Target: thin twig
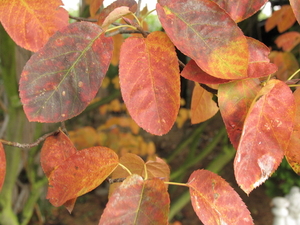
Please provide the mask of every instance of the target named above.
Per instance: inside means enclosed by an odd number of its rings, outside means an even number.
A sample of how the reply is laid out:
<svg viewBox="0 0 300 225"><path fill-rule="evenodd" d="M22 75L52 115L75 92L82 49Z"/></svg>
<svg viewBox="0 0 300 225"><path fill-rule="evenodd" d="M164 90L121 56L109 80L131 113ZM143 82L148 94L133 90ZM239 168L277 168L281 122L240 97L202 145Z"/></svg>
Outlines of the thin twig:
<svg viewBox="0 0 300 225"><path fill-rule="evenodd" d="M114 36L118 34L141 34L141 32L137 30L121 30L123 29L112 32L106 34L106 37L109 37ZM145 32L147 35L151 33L149 32Z"/></svg>
<svg viewBox="0 0 300 225"><path fill-rule="evenodd" d="M111 179L113 178L108 178L109 185L110 184L122 182L127 178L119 178Z"/></svg>
<svg viewBox="0 0 300 225"><path fill-rule="evenodd" d="M182 61L178 59L179 65L182 70L185 66L185 65Z"/></svg>
<svg viewBox="0 0 300 225"><path fill-rule="evenodd" d="M141 0L138 0L137 9L136 13L136 17L139 17L141 8Z"/></svg>
<svg viewBox="0 0 300 225"><path fill-rule="evenodd" d="M75 17L71 15L69 15L69 18L72 19L79 21L95 22L99 21L96 19L92 19L80 17Z"/></svg>
<svg viewBox="0 0 300 225"><path fill-rule="evenodd" d="M48 137L56 134L60 131L56 131L49 133L42 136L35 141L36 142L30 143L23 143L13 142L1 139L0 140L1 143L5 145L13 146L15 147L22 148L26 149L34 147L38 145L46 139Z"/></svg>
<svg viewBox="0 0 300 225"><path fill-rule="evenodd" d="M138 26L136 27L139 32L140 30L140 32L143 36L145 39L147 37L149 33L148 33L145 31L144 31L142 27Z"/></svg>
<svg viewBox="0 0 300 225"><path fill-rule="evenodd" d="M210 87L205 84L200 83L200 86L206 90L207 91L215 95L217 95L218 91L217 89L214 89Z"/></svg>

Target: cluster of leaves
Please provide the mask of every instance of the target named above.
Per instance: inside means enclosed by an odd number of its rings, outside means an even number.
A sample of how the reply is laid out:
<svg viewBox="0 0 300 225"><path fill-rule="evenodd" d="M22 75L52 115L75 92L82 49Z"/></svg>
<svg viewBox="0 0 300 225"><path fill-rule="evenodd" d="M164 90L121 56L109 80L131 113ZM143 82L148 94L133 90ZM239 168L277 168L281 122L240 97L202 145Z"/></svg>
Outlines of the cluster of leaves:
<svg viewBox="0 0 300 225"><path fill-rule="evenodd" d="M68 13L61 6L61 0L45 1L43 5L30 1L5 0L0 2L0 20L6 30L17 44L29 50L36 52L26 64L21 75L19 90L24 110L29 120L47 123L61 122L80 114L94 98L100 87L112 58L114 41L112 37L116 34L141 33L127 38L120 46L119 78L122 96L129 113L138 126L155 135L167 134L175 122L180 108L180 76L196 82L192 103L192 119L195 123L207 120L220 110L229 138L237 151L234 163L235 176L238 184L247 194L264 182L277 168L284 156L295 171L299 173L300 157L296 149L299 143L300 93L298 89L293 93L287 84L294 84L298 81L273 79L270 75L276 72L277 68L268 58L269 48L257 40L245 36L236 24L257 12L268 1L264 0L241 1L237 4L231 1L191 0L160 0L156 6L157 15L165 31L157 31L150 33L144 28L137 4L134 0L118 0L104 9L99 10L103 1L97 0L91 1L90 10L91 17L97 22L77 22L68 25ZM77 197L90 191L96 187L112 174L112 183L123 181L111 194L109 201L99 224L167 224L170 200L166 188L169 183L169 172L165 163L159 158L145 163L135 155L127 154L120 158L110 148L97 146L83 149L78 151L68 137L60 130L53 135L47 138L41 150L41 165L49 181L47 198L55 206L64 205L71 213ZM193 208L203 224L253 224L251 216L244 203L226 181L214 173L204 170L198 170L192 173L187 183L178 185L189 187ZM180 63L175 51L175 47L191 59L186 66ZM292 9L299 23L300 1L291 0ZM1 163L0 176L4 178L5 168L5 157L1 146L0 157ZM217 86L218 106L212 99L214 91ZM7 12L25 11L18 16ZM125 23L114 23L122 18ZM180 74L179 66L184 67Z"/></svg>

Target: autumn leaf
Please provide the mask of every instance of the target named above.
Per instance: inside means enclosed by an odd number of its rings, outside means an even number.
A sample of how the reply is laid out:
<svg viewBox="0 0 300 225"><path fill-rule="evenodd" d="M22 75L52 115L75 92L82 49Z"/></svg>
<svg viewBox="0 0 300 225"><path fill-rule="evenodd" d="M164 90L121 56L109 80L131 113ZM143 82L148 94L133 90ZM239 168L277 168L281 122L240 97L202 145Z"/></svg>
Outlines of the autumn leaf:
<svg viewBox="0 0 300 225"><path fill-rule="evenodd" d="M90 15L93 19L95 17L97 12L100 8L103 3L104 0L92 0L90 3L89 7Z"/></svg>
<svg viewBox="0 0 300 225"><path fill-rule="evenodd" d="M295 16L299 24L300 24L300 12L299 14L300 10L300 4L299 0L291 0L289 1Z"/></svg>
<svg viewBox="0 0 300 225"><path fill-rule="evenodd" d="M158 178L164 181L169 181L170 177L170 169L167 163L162 159L158 157L157 156L155 160L153 160L147 161L145 165L146 170L147 171L143 170L143 177L148 177L148 179L157 178Z"/></svg>
<svg viewBox="0 0 300 225"><path fill-rule="evenodd" d="M205 170L197 170L192 173L187 184L190 189L191 200L194 210L201 221L206 225L217 225L221 224L240 225L252 225L254 224L247 208L239 196L234 190L224 179L217 175L209 171Z"/></svg>
<svg viewBox="0 0 300 225"><path fill-rule="evenodd" d="M105 19L103 22L101 28L102 26L103 31L106 31L109 25L119 19L126 15L131 13L131 12L127 6L121 6L116 8L111 12L109 14Z"/></svg>
<svg viewBox="0 0 300 225"><path fill-rule="evenodd" d="M130 175L128 171L132 174L136 174L145 178L149 179L156 178L154 177L159 178L164 181L169 181L170 174L170 170L168 165L165 161L158 157L155 158L155 160L151 160L146 162L146 164L140 157L135 154L129 153L125 153L120 159L120 164L124 166L119 166L117 167L112 174L111 177L112 180L121 178L125 178L129 176ZM117 182L110 185L110 193L113 193L116 188L120 186L121 182ZM125 167L129 170L125 170L124 168Z"/></svg>
<svg viewBox="0 0 300 225"><path fill-rule="evenodd" d="M194 124L200 123L209 119L215 115L218 111L219 109L215 101L213 101L213 94L209 92L204 89L197 83L195 83L195 85L192 96L191 111L191 123Z"/></svg>
<svg viewBox="0 0 300 225"><path fill-rule="evenodd" d="M119 7L125 6L129 7L129 10L133 13L135 12L137 8L137 4L135 0L118 0L116 1L115 1L111 4L102 10L97 17L97 24L100 25L101 25L111 12L115 9Z"/></svg>
<svg viewBox="0 0 300 225"><path fill-rule="evenodd" d="M278 68L275 64L271 63L270 62L269 56L270 52L270 49L261 42L255 39L248 37L247 38L248 45L249 51L249 63L247 72L249 77L255 78L256 77L261 77L268 76L276 72Z"/></svg>
<svg viewBox="0 0 300 225"><path fill-rule="evenodd" d="M113 172L110 176L111 180L121 179L119 178L124 179L128 177L132 174L136 174L142 176L144 168L144 164L145 164L141 157L135 154L131 153L127 153L123 155L120 158L119 162L122 166L119 165ZM110 185L109 192L109 196L123 183L119 182L114 182ZM125 170L124 168L125 167L129 170Z"/></svg>
<svg viewBox="0 0 300 225"><path fill-rule="evenodd" d="M300 33L295 31L291 31L283 34L276 38L275 43L276 44L278 48L282 48L283 51L290 51L300 43Z"/></svg>
<svg viewBox="0 0 300 225"><path fill-rule="evenodd" d="M112 150L108 148L99 146L97 147L93 147L79 151L78 151L63 162L50 174L49 179L49 185L48 190L47 197L53 206L57 207L62 205L68 201L74 198L82 195L94 189L102 183L113 171L117 167L118 163L118 157L116 153Z"/></svg>
<svg viewBox="0 0 300 225"><path fill-rule="evenodd" d="M135 37L126 39L121 49L120 60L120 70L119 74L122 97L131 116L138 125L150 133L157 135L162 135L168 132L171 128L176 120L177 115L180 105L180 81L179 66L174 46L167 36L162 32L157 31L152 33L145 38L139 38Z"/></svg>
<svg viewBox="0 0 300 225"><path fill-rule="evenodd" d="M295 56L290 52L284 52L272 51L270 55L271 62L272 62L277 65L278 69L278 70L275 74L275 76L279 79L283 81L285 81L299 68L299 64Z"/></svg>
<svg viewBox="0 0 300 225"><path fill-rule="evenodd" d="M70 139L61 131L58 132L58 133L48 137L46 139L41 150L41 154L40 159L42 168L44 172L48 179L53 170L61 164L68 158L72 155L76 153L76 149ZM64 205L69 212L71 213L74 207L77 197L74 198L69 200L64 203Z"/></svg>
<svg viewBox="0 0 300 225"><path fill-rule="evenodd" d="M28 50L35 52L42 48L46 43L51 36L58 30L68 25L68 13L65 9L60 7L62 4L61 0L51 0L40 2L39 1L25 0L20 1L18 0L0 0L0 21L7 32L14 41L20 46Z"/></svg>
<svg viewBox="0 0 300 225"><path fill-rule="evenodd" d="M64 132L60 131L59 132L59 133L53 135L46 138L46 139L41 150L41 154L40 159L42 168L46 176L49 177L51 172L57 167L63 163L64 161L77 152L77 150L70 139L68 137Z"/></svg>
<svg viewBox="0 0 300 225"><path fill-rule="evenodd" d="M2 144L0 141L0 192L4 183L6 172L6 158L4 149Z"/></svg>
<svg viewBox="0 0 300 225"><path fill-rule="evenodd" d="M215 77L225 79L239 79L247 77L247 71L249 55L247 41L241 30L228 14L215 3L209 0L204 0L200 1L196 0L175 1L169 0L160 0L156 8L160 22L171 40L180 51L193 59L202 70Z"/></svg>
<svg viewBox="0 0 300 225"><path fill-rule="evenodd" d="M194 60L190 60L185 66L181 73L181 76L189 80L204 84L219 84L229 82L230 80L223 79L217 78L208 74L201 69L196 63Z"/></svg>
<svg viewBox="0 0 300 225"><path fill-rule="evenodd" d="M221 115L225 124L226 129L231 142L235 149L237 149L242 132L243 127L246 116L256 95L261 88L260 83L257 79L245 79L243 80L237 81L219 85L218 92L218 104L220 109Z"/></svg>
<svg viewBox="0 0 300 225"><path fill-rule="evenodd" d="M216 3L229 14L232 19L237 23L248 18L261 9L261 7L268 1L266 0L240 0L237 4L237 2L229 0L212 0Z"/></svg>
<svg viewBox="0 0 300 225"><path fill-rule="evenodd" d="M295 104L294 97L289 87L284 82L277 80L270 80L259 92L255 98L247 116L245 120L242 133L234 162L234 169L237 182L244 191L245 193L249 194L252 190L260 185L276 170L280 163L288 146L291 135L293 131L293 126L295 111Z"/></svg>
<svg viewBox="0 0 300 225"><path fill-rule="evenodd" d="M98 91L109 65L111 60L113 43L111 38L107 38L102 34L102 30L96 24L85 22L71 24L58 32L50 38L47 44L40 50L32 56L25 66L21 75L19 90L25 113L30 121L47 122L57 122L66 120L77 115L82 112L95 96Z"/></svg>
<svg viewBox="0 0 300 225"><path fill-rule="evenodd" d="M120 50L124 40L123 36L121 34L117 34L117 35L112 36L114 45L113 50L113 54L111 62L112 65L117 66L119 63L120 54Z"/></svg>
<svg viewBox="0 0 300 225"><path fill-rule="evenodd" d="M267 19L265 24L265 28L266 32L270 31L272 29L277 26L279 32L281 33L285 31L291 27L296 21L296 19L292 9L290 5L282 5L280 9L274 12L273 13L270 18Z"/></svg>
<svg viewBox="0 0 300 225"><path fill-rule="evenodd" d="M293 93L295 98L296 108L293 132L291 136L291 139L285 153L285 156L292 169L299 175L300 175L300 156L299 152L300 136L300 89L295 89L297 90Z"/></svg>
<svg viewBox="0 0 300 225"><path fill-rule="evenodd" d="M165 185L163 181L157 178L145 180L139 175L134 174L129 176L111 196L103 213L99 222L99 225L105 224L106 225L110 225L129 224L136 225L141 224L146 225L155 224L159 225L168 223L168 218L170 199ZM126 210L124 210L124 206L126 206Z"/></svg>

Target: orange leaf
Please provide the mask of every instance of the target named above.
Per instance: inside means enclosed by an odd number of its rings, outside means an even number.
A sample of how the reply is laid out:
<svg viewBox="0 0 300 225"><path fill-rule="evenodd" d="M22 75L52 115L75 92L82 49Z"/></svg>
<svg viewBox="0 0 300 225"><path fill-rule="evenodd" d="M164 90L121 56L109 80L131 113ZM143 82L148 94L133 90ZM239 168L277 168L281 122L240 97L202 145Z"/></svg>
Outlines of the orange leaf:
<svg viewBox="0 0 300 225"><path fill-rule="evenodd" d="M49 178L51 172L61 164L68 158L72 155L76 153L76 149L70 139L66 136L64 132L60 131L59 133L52 136L49 136L45 141L41 150L41 154L40 159L42 168L46 176ZM71 199L64 203L64 205L70 213L71 213L74 207L77 197Z"/></svg>
<svg viewBox="0 0 300 225"><path fill-rule="evenodd" d="M192 58L202 70L215 77L225 79L239 79L247 77L247 68L249 55L247 41L244 35L236 23L232 20L228 14L215 3L210 0L200 0L178 1L160 0L156 7L157 13L160 21L164 29L175 46L184 54Z"/></svg>
<svg viewBox="0 0 300 225"><path fill-rule="evenodd" d="M278 69L278 70L275 74L277 78L283 81L286 81L290 75L294 73L299 67L299 65L297 60L295 56L290 52L282 52L272 51L270 55L270 58L273 63L277 65Z"/></svg>
<svg viewBox="0 0 300 225"><path fill-rule="evenodd" d="M300 24L300 12L299 14L300 10L300 1L298 0L291 0L289 1L292 8L295 16L299 24Z"/></svg>
<svg viewBox="0 0 300 225"><path fill-rule="evenodd" d="M67 201L82 195L92 190L102 183L111 173L118 165L118 157L116 153L112 150L105 147L99 147L93 147L79 151L74 154L68 158L63 162L50 174L49 179L49 185L48 190L47 197L53 206L57 207L62 205L67 202Z"/></svg>
<svg viewBox="0 0 300 225"><path fill-rule="evenodd" d="M215 101L212 100L213 94L208 92L204 89L197 83L195 83L195 85L192 96L191 111L191 123L194 124L200 123L209 119L215 115L218 111L219 109Z"/></svg>
<svg viewBox="0 0 300 225"><path fill-rule="evenodd" d="M146 162L146 166L148 179L154 178L158 178L164 181L169 181L170 175L170 169L167 163L162 159L158 157L157 156L155 161L151 160ZM145 169L143 172L143 176L145 177Z"/></svg>
<svg viewBox="0 0 300 225"><path fill-rule="evenodd" d="M276 72L277 71L277 67L275 64L271 63L269 57L268 57L270 53L270 49L261 42L255 39L248 37L247 38L248 45L249 51L249 63L247 73L248 73L248 77L253 77L251 78L258 77L262 77L267 76Z"/></svg>
<svg viewBox="0 0 300 225"><path fill-rule="evenodd" d="M2 144L0 141L0 192L4 183L6 171L6 161L5 152Z"/></svg>
<svg viewBox="0 0 300 225"><path fill-rule="evenodd" d="M126 6L128 6L131 12L135 12L137 8L137 4L135 0L117 0L102 10L99 14L97 20L98 20L97 23L98 25L102 25L102 24L109 14L115 9L119 7Z"/></svg>
<svg viewBox="0 0 300 225"><path fill-rule="evenodd" d="M95 17L97 12L100 8L103 3L104 0L91 0L89 7L90 14L93 19Z"/></svg>
<svg viewBox="0 0 300 225"><path fill-rule="evenodd" d="M290 5L283 5L280 9L274 12L270 18L268 18L265 24L265 28L266 32L270 31L272 29L277 26L279 32L281 33L287 30L288 29L295 23L296 19Z"/></svg>
<svg viewBox="0 0 300 225"><path fill-rule="evenodd" d="M218 92L218 102L221 114L227 130L227 132L231 142L236 150L241 136L245 118L256 95L261 88L260 84L258 79L245 79L238 81L219 85Z"/></svg>
<svg viewBox="0 0 300 225"><path fill-rule="evenodd" d="M113 54L111 62L112 65L117 66L119 62L120 54L120 50L124 40L122 35L121 34L117 34L117 35L112 36L114 45L113 50Z"/></svg>
<svg viewBox="0 0 300 225"><path fill-rule="evenodd" d="M145 164L141 157L138 156L138 155L130 153L127 153L120 157L119 163L126 167L132 174L136 174L141 176L143 173L144 168L144 164ZM115 179L124 178L128 177L130 175L127 170L120 166L118 166L113 172L111 175L111 179ZM115 182L111 184L109 190L109 194L111 197L111 194L122 184L119 182Z"/></svg>
<svg viewBox="0 0 300 225"><path fill-rule="evenodd" d="M131 116L140 127L153 134L158 135L162 135L168 132L171 128L176 120L177 115L180 105L180 78L178 61L174 46L165 33L157 31L148 35L146 39L142 38L128 38L122 46L120 60L120 73L119 73L122 97Z"/></svg>
<svg viewBox="0 0 300 225"><path fill-rule="evenodd" d="M112 194L99 222L99 225L103 225L138 224L148 225L153 224L168 224L168 217L170 201L166 186L162 180L155 178L144 181L139 175L133 174L124 181L116 191ZM127 210L123 210L125 206Z"/></svg>
<svg viewBox="0 0 300 225"><path fill-rule="evenodd" d="M196 63L194 60L190 60L186 65L182 71L180 75L187 79L200 83L205 84L219 84L229 82L230 80L225 79L217 78L208 74L201 69Z"/></svg>
<svg viewBox="0 0 300 225"><path fill-rule="evenodd" d="M46 176L49 177L52 171L57 167L63 163L64 161L77 152L77 150L70 139L67 136L64 132L60 131L59 133L48 137L46 139L41 150L41 154L40 159L42 168Z"/></svg>
<svg viewBox="0 0 300 225"><path fill-rule="evenodd" d="M112 10L107 17L106 17L101 26L104 31L107 29L110 24L121 18L126 15L131 13L131 12L127 6L120 6L122 7L118 7Z"/></svg>
<svg viewBox="0 0 300 225"><path fill-rule="evenodd" d="M191 200L194 210L201 221L206 225L218 225L222 224L239 225L252 225L254 224L251 217L249 212L246 206L239 196L234 190L224 179L217 175L209 171L205 170L197 170L192 173L187 184L190 189Z"/></svg>
<svg viewBox="0 0 300 225"><path fill-rule="evenodd" d="M294 93L295 100L296 104L296 110L294 123L294 127L290 142L289 143L287 150L286 148L285 156L288 162L294 171L299 175L300 175L300 155L299 151L300 139L300 89L296 89Z"/></svg>
<svg viewBox="0 0 300 225"><path fill-rule="evenodd" d="M300 33L295 31L290 31L292 32L287 32L281 35L277 38L276 38L275 42L278 48L282 48L285 51L290 51L296 46L300 43Z"/></svg>
<svg viewBox="0 0 300 225"><path fill-rule="evenodd" d="M50 37L58 30L68 25L68 12L64 9L60 7L62 4L61 0L50 0L42 2L35 1L31 0L0 0L0 20L2 24L7 32L16 43L22 47L31 51L35 52L44 46Z"/></svg>
<svg viewBox="0 0 300 225"><path fill-rule="evenodd" d="M280 163L288 146L291 135L293 131L293 126L295 111L295 104L294 97L289 87L284 82L277 80L270 80L258 93L250 109L245 121L240 141L234 163L234 169L237 182L244 191L248 194L255 188L261 184L276 170Z"/></svg>

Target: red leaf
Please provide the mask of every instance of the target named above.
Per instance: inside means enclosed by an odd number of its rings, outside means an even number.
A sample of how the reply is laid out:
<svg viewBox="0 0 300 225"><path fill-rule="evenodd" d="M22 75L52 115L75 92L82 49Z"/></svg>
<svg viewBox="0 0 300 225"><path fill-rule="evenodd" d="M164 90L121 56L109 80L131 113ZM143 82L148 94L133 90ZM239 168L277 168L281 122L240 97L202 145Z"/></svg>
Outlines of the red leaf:
<svg viewBox="0 0 300 225"><path fill-rule="evenodd" d="M102 183L111 173L118 165L118 157L116 153L112 150L104 147L92 147L77 152L68 158L64 161L50 174L49 179L49 185L48 190L47 197L53 206L57 207L62 205L67 202L67 201L82 195L92 190Z"/></svg>
<svg viewBox="0 0 300 225"><path fill-rule="evenodd" d="M221 115L225 124L227 131L229 137L231 142L235 149L237 149L242 132L243 125L251 105L254 99L261 87L258 79L245 79L243 80L237 81L219 85L218 92L218 104L220 109Z"/></svg>
<svg viewBox="0 0 300 225"><path fill-rule="evenodd" d="M235 176L238 184L248 194L255 188L264 182L278 167L287 148L293 129L293 125L295 110L295 104L294 97L290 89L284 82L277 80L271 80L258 93L250 109L245 121L240 141L234 163Z"/></svg>
<svg viewBox="0 0 300 225"><path fill-rule="evenodd" d="M85 22L71 24L58 32L50 38L47 44L38 52L32 56L25 66L21 75L20 84L20 95L27 117L30 121L47 122L57 122L66 120L77 115L82 112L94 97L96 95L107 70L112 56L112 39L101 35L102 31L96 24Z"/></svg>
<svg viewBox="0 0 300 225"><path fill-rule="evenodd" d="M140 176L133 174L124 181L116 191L112 194L99 222L99 225L106 224L104 225L139 224L147 225L154 224L167 224L168 220L169 206L170 202L168 193L165 185L163 181L157 178L152 178L154 179L144 181ZM123 209L125 205L126 210Z"/></svg>
<svg viewBox="0 0 300 225"><path fill-rule="evenodd" d="M128 14L131 13L131 12L127 6L123 6L116 8L107 16L103 22L102 26L101 26L104 31L108 28L109 25L114 22L118 19L119 19Z"/></svg>
<svg viewBox="0 0 300 225"><path fill-rule="evenodd" d="M150 34L146 39L142 38L128 38L122 46L120 56L120 83L122 95L127 108L131 116L140 127L153 134L158 135L162 135L168 132L171 128L176 120L177 115L180 105L180 78L178 61L174 46L167 36L162 32L157 31Z"/></svg>
<svg viewBox="0 0 300 225"><path fill-rule="evenodd" d="M128 6L130 11L134 13L135 12L137 8L137 4L135 0L118 0L114 2L101 11L97 19L98 19L97 24L102 25L103 22L110 13L115 9L122 6Z"/></svg>
<svg viewBox="0 0 300 225"><path fill-rule="evenodd" d="M41 154L40 159L42 168L46 176L49 177L50 173L57 167L60 165L68 158L72 155L76 153L77 151L71 140L61 131L58 134L51 136L48 137L45 141L41 150Z"/></svg>
<svg viewBox="0 0 300 225"><path fill-rule="evenodd" d="M215 2L222 8L227 12L228 12L232 19L237 23L248 18L258 11L268 0L239 0L238 3L234 1L230 0L212 0Z"/></svg>
<svg viewBox="0 0 300 225"><path fill-rule="evenodd" d="M213 98L213 94L208 92L204 89L197 83L195 83L195 85L192 96L191 111L191 123L193 124L200 123L209 119L215 115L218 111L219 109L215 101L213 101L212 96Z"/></svg>
<svg viewBox="0 0 300 225"><path fill-rule="evenodd" d="M36 1L32 0L21 0L23 1L15 0L2 0L0 3L0 20L2 24L7 32L16 43L22 47L34 52L37 51L44 46L50 37L58 30L68 25L68 12L64 9L60 7L62 4L61 0L52 0L44 1L42 4Z"/></svg>
<svg viewBox="0 0 300 225"><path fill-rule="evenodd" d="M249 212L246 206L239 196L233 189L224 179L217 175L209 171L205 170L197 170L192 173L187 184L190 189L191 200L194 210L201 221L206 225L218 225L222 224L239 225L247 225L254 224L251 217Z"/></svg>
<svg viewBox="0 0 300 225"><path fill-rule="evenodd" d="M277 26L279 32L281 33L285 31L291 27L296 21L294 14L290 5L282 5L280 9L274 12L270 18L268 18L265 24L265 29L267 32Z"/></svg>
<svg viewBox="0 0 300 225"><path fill-rule="evenodd" d="M292 32L287 32L281 35L277 38L276 38L275 42L278 48L282 48L285 51L290 51L300 43L300 33L295 31L290 31Z"/></svg>
<svg viewBox="0 0 300 225"><path fill-rule="evenodd" d="M230 18L228 14L215 3L209 0L201 0L203 1L193 0L178 1L168 0L161 0L157 5L157 13L163 27L171 40L181 52L192 58L202 70L215 77L226 79L239 79L247 77L248 55L248 47L246 38L235 22Z"/></svg>
<svg viewBox="0 0 300 225"><path fill-rule="evenodd" d="M6 161L5 152L2 144L0 141L0 192L4 183L6 171Z"/></svg>
<svg viewBox="0 0 300 225"><path fill-rule="evenodd" d="M251 78L258 77L262 77L267 76L276 72L277 71L277 67L275 64L271 63L269 58L270 50L269 48L259 41L255 39L248 37L247 38L250 56L249 54L249 63L247 73L248 73L248 77L253 77Z"/></svg>
<svg viewBox="0 0 300 225"><path fill-rule="evenodd" d="M285 156L288 162L294 171L299 175L300 175L300 155L299 151L300 139L300 89L296 89L294 93L296 108L295 116L293 133L292 133L290 142L289 143L287 150L286 148Z"/></svg>
<svg viewBox="0 0 300 225"><path fill-rule="evenodd" d="M228 82L231 80L222 79L214 77L210 75L205 72L196 64L194 60L190 60L186 65L182 71L180 75L187 79L200 83L205 84L219 84Z"/></svg>
<svg viewBox="0 0 300 225"><path fill-rule="evenodd" d="M300 24L300 12L299 14L300 10L300 1L298 0L291 0L289 1L295 16L299 24Z"/></svg>

